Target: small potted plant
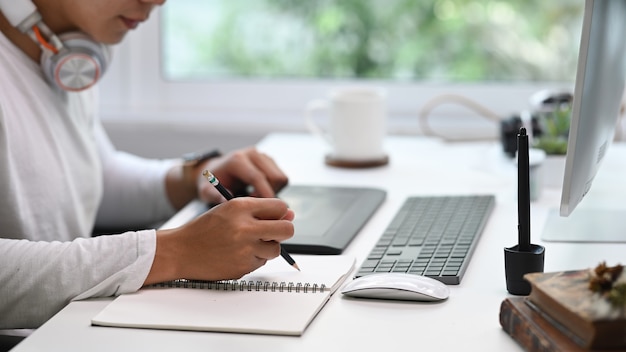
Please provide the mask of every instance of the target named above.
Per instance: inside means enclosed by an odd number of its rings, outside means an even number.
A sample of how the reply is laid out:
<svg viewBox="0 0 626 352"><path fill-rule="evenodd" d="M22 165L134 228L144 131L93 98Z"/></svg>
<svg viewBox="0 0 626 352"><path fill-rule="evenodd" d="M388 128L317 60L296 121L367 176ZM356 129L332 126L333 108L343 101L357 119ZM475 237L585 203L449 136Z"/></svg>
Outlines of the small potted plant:
<svg viewBox="0 0 626 352"><path fill-rule="evenodd" d="M547 155L565 155L567 150L568 138L570 125L571 107L570 103L564 103L558 105L552 110L539 113L538 120L540 134L534 138L533 147L541 149L545 151Z"/></svg>
<svg viewBox="0 0 626 352"><path fill-rule="evenodd" d="M543 182L545 186L559 187L562 185L570 126L573 96L569 93L558 93L542 91L537 93L531 98L531 102L534 106L535 123L539 126L534 131L533 142L532 147L545 151L546 157L542 165Z"/></svg>

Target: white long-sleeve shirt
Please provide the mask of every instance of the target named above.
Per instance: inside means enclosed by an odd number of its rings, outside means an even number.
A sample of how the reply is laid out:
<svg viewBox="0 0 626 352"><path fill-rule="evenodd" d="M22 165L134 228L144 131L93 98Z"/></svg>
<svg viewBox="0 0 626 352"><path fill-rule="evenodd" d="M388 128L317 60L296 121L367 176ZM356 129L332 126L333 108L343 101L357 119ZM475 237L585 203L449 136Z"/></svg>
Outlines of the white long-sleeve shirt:
<svg viewBox="0 0 626 352"><path fill-rule="evenodd" d="M156 243L155 230L135 231L113 236L89 237L96 223L110 227L145 225L172 215L174 211L166 196L164 179L166 171L171 165L170 161L148 160L115 150L95 114L96 109L95 92L91 90L79 93L65 93L54 89L45 82L40 67L0 33L0 329L38 327L72 300L101 296L109 296L137 290L146 278L154 257Z"/></svg>

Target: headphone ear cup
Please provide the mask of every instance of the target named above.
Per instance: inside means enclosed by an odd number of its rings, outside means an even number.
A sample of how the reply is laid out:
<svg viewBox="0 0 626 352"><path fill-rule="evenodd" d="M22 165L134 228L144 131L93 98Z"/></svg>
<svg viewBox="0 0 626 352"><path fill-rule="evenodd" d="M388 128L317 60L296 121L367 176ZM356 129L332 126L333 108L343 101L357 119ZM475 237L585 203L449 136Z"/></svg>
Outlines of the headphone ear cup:
<svg viewBox="0 0 626 352"><path fill-rule="evenodd" d="M80 91L88 88L94 85L105 72L109 64L110 58L110 50L108 46L94 41L85 34L78 32L72 32L59 35L59 39L63 42L63 47L59 52L55 54L45 49L42 55L40 63L46 80L53 86L66 91Z"/></svg>

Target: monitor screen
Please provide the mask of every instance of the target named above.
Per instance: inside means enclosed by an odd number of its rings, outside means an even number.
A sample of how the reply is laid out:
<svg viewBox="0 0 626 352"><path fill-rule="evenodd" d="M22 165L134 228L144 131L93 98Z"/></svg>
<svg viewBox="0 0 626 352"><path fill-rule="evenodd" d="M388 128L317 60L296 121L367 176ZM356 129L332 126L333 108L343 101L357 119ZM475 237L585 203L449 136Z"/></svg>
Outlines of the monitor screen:
<svg viewBox="0 0 626 352"><path fill-rule="evenodd" d="M560 216L569 218L590 189L608 149L614 138L624 91L626 74L626 0L586 0L575 85L571 119L560 208ZM616 226L607 226L606 230L598 228L594 221L606 224L613 215L603 210L578 216L584 209L579 209L569 222L554 219L555 216L550 215L543 236L543 240L584 241L626 241L626 233L622 227L613 234L609 234ZM623 220L625 214L617 215L616 219Z"/></svg>

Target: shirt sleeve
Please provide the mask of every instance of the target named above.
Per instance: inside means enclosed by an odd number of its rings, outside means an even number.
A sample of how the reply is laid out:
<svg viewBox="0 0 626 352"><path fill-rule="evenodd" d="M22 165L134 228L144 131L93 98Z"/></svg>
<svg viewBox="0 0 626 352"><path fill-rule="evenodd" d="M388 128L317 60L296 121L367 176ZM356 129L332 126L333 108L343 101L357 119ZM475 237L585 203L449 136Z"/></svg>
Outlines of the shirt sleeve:
<svg viewBox="0 0 626 352"><path fill-rule="evenodd" d="M113 296L138 290L143 284L152 265L156 248L156 232L151 230L90 238L79 238L70 242L39 242L24 240L0 239L0 317L0 329L37 328L71 301L97 297Z"/></svg>
<svg viewBox="0 0 626 352"><path fill-rule="evenodd" d="M166 194L165 181L166 172L175 164L176 160L159 160L143 158L115 149L99 120L95 125L95 134L103 167L103 196L96 219L96 226L107 228L132 228L147 226L166 219L174 215L175 211Z"/></svg>

